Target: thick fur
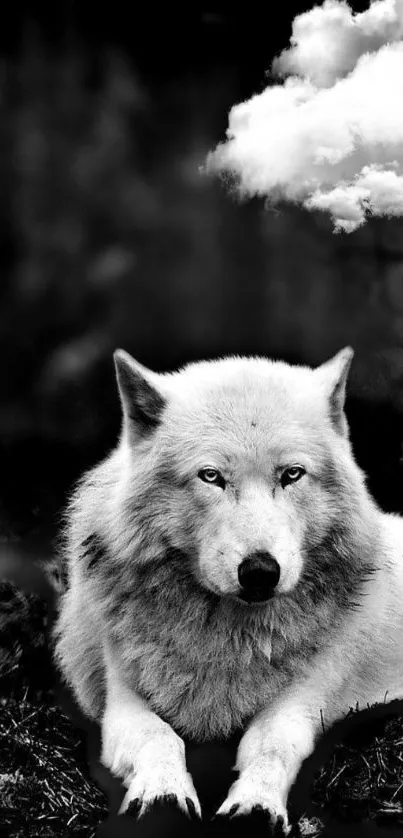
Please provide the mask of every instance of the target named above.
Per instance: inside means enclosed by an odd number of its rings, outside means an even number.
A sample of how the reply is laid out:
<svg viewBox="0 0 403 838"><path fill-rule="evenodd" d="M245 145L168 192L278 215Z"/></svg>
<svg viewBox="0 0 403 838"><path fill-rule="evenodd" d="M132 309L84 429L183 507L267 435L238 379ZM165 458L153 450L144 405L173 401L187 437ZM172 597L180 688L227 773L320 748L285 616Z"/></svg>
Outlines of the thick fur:
<svg viewBox="0 0 403 838"><path fill-rule="evenodd" d="M197 796L185 765L182 737L200 741L227 737L236 730L245 731L236 760L240 774L219 813L249 812L255 805L266 807L272 822L287 825L286 804L288 791L304 758L312 751L323 722L331 724L354 706L403 696L403 520L380 512L367 490L364 476L353 458L343 409L346 377L353 352L347 349L317 370L254 358L233 358L190 365L177 373L159 376L143 368L124 353L117 353L116 363L124 416L122 434L115 452L81 480L66 515L67 584L55 633L57 661L86 715L103 723L104 761L128 787L124 808L136 798L144 809L157 797L175 793L180 806L200 812ZM238 600L237 567L246 556L258 550L270 551L280 565L280 580L274 597L267 603L249 606ZM225 478L225 487L203 483L198 473L206 466L217 468ZM280 475L297 463L306 471L296 484L283 486Z"/></svg>

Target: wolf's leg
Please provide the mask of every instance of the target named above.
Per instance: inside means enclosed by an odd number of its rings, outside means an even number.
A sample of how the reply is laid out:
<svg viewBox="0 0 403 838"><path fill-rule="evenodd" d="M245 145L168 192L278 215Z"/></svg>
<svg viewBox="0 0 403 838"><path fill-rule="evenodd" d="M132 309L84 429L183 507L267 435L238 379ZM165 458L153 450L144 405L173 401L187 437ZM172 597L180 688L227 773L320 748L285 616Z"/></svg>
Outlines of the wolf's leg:
<svg viewBox="0 0 403 838"><path fill-rule="evenodd" d="M272 705L263 710L252 720L239 745L236 767L240 774L218 812L223 815L247 813L257 806L269 812L271 824L283 824L283 832L287 834L288 827L286 806L289 792L305 759L311 754L322 732L323 721L327 728L347 715L349 709L357 704L362 708L375 703L383 703L386 690L390 690L388 702L401 696L401 685L396 673L397 649L397 631L401 631L391 619L391 606L388 591L390 584L389 578L378 575L378 583L374 585L373 578L369 580L363 607L355 609L341 625L332 640L316 658L304 676L296 679Z"/></svg>
<svg viewBox="0 0 403 838"><path fill-rule="evenodd" d="M315 720L310 716L308 708L300 706L295 702L289 701L281 704L277 710L263 711L253 720L241 741L237 755L236 768L240 772L239 778L232 786L226 799L218 811L218 815L248 814L256 808L266 810L272 826L287 834L288 830L287 807L288 794L303 761L314 749L315 736L319 728Z"/></svg>
<svg viewBox="0 0 403 838"><path fill-rule="evenodd" d="M106 705L102 720L102 748L101 761L116 776L120 777L127 789L120 811L125 812L130 805L141 815L158 799L168 799L176 802L181 809L191 816L196 814L201 818L201 809L192 779L186 768L184 741L159 716L149 709L146 702L125 684L117 662L110 650L105 646L106 684Z"/></svg>
<svg viewBox="0 0 403 838"><path fill-rule="evenodd" d="M344 687L349 668L348 663L335 666L335 660L323 660L306 679L295 682L275 704L259 713L252 721L241 740L237 753L236 768L239 772L239 778L231 787L227 797L217 814L226 816L248 814L256 808L265 810L272 826L281 834L288 834L287 801L290 789L296 778L303 761L311 754L322 731L323 717L328 725L347 714L349 707L345 705L345 692Z"/></svg>

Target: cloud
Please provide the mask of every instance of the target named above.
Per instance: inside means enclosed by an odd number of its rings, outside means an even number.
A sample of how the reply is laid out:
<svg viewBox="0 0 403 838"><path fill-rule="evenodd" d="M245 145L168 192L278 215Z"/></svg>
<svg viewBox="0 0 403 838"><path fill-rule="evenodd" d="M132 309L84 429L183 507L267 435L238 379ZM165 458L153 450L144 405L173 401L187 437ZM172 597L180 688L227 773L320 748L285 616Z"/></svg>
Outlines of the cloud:
<svg viewBox="0 0 403 838"><path fill-rule="evenodd" d="M280 200L287 200L300 204L309 210L321 210L330 214L336 231L351 232L364 224L368 214L383 216L403 216L403 0L377 0L363 13L355 15L346 3L328 0L324 4L300 15L294 20L290 47L273 61L273 72L285 79L281 83L268 86L261 94L233 107L230 113L227 140L207 156L206 170L226 177L242 197L263 196L273 205Z"/></svg>
<svg viewBox="0 0 403 838"><path fill-rule="evenodd" d="M319 87L330 86L353 70L359 58L366 53L378 51L383 45L401 40L403 36L403 0L377 0L365 12L354 15L348 4L331 0L327 0L324 4L296 17L292 25L291 47L274 60L272 67L274 72L280 75L296 75L306 78Z"/></svg>

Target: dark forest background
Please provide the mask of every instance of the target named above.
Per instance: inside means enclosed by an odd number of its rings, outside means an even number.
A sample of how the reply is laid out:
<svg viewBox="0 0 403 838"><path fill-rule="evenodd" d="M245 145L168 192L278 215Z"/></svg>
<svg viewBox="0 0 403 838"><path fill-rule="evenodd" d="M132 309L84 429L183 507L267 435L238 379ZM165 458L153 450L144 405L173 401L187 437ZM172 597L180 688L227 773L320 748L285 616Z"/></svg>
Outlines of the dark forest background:
<svg viewBox="0 0 403 838"><path fill-rule="evenodd" d="M123 347L145 365L164 372L192 360L232 353L260 354L317 365L349 343L356 351L349 386L347 407L354 449L375 496L386 510L403 512L403 220L372 219L353 235L334 235L328 218L284 205L275 212L266 210L262 201L238 202L220 182L199 174L208 151L224 138L231 106L263 89L272 58L288 45L293 17L313 2L251 3L244 7L197 4L96 4L90 0L52 3L21 0L4 8L0 28L0 589L0 834L16 838L95 834L95 829L112 805L108 783L99 774L96 751L77 732L80 723L57 690L46 637L53 611L54 590L37 569L51 566L61 510L76 479L114 446L121 423L112 357L113 349ZM382 734L375 730L368 746L336 750L318 780L314 798L357 820L350 832L327 829L326 835L360 835L358 820L386 815L402 829L402 717ZM210 766L221 772L219 752L207 752L207 785L216 785ZM100 835L123 835L114 821ZM353 3L356 12L367 8L367 2Z"/></svg>
<svg viewBox="0 0 403 838"><path fill-rule="evenodd" d="M350 383L348 408L357 458L368 474L371 487L384 507L402 511L403 363L403 222L371 219L364 228L351 235L334 235L328 218L286 206L270 212L257 200L242 204L229 195L223 184L199 174L207 152L224 138L230 106L262 89L273 56L288 45L293 16L311 4L286 2L263 9L255 3L240 11L195 4L175 8L82 3L30 3L9 7L0 34L0 518L5 534L20 536L40 526L57 528L57 515L74 480L115 444L120 420L112 360L113 348L123 347L144 364L162 372L192 360L229 353L256 353L312 364L320 363L348 343L357 350ZM353 3L357 11L368 4Z"/></svg>

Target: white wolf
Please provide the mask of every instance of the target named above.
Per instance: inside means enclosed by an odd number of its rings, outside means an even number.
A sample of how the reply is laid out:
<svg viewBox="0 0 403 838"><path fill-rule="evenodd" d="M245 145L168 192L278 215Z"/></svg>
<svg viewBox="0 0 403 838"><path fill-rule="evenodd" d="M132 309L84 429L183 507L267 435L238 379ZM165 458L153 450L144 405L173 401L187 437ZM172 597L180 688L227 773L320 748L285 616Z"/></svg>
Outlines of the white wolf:
<svg viewBox="0 0 403 838"><path fill-rule="evenodd" d="M114 353L123 412L122 434L114 452L83 478L68 509L66 532L67 583L56 628L56 657L84 712L102 724L103 761L127 788L121 811L136 803L141 815L157 798L173 795L182 810L201 815L199 802L186 765L183 739L214 740L242 730L236 765L239 775L218 811L223 815L246 814L256 807L266 809L269 823L288 833L287 796L303 761L313 750L320 732L355 706L403 697L403 519L380 511L366 488L364 475L353 459L344 412L346 378L353 353L348 347L316 370L258 358L232 358L193 364L169 375L149 372L123 351Z"/></svg>

